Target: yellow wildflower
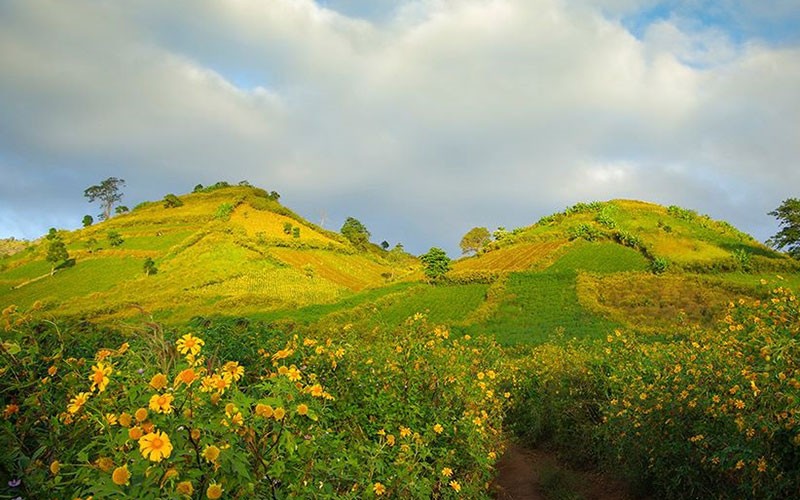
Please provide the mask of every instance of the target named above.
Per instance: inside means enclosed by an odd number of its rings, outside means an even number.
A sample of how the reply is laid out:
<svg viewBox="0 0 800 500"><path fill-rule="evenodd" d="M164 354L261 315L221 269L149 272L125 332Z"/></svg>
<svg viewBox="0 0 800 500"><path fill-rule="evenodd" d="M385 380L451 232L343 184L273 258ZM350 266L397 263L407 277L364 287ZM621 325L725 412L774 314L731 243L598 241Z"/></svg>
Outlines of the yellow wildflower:
<svg viewBox="0 0 800 500"><path fill-rule="evenodd" d="M208 445L204 450L202 454L203 456L208 462L215 463L219 456L221 450L217 446L213 445Z"/></svg>
<svg viewBox="0 0 800 500"><path fill-rule="evenodd" d="M131 475L128 470L127 465L124 465L115 469L112 474L112 480L115 484L120 485L128 485Z"/></svg>
<svg viewBox="0 0 800 500"><path fill-rule="evenodd" d="M384 494L385 494L386 490L385 486L381 483L380 482L376 482L373 486L373 490L376 496L380 496Z"/></svg>
<svg viewBox="0 0 800 500"><path fill-rule="evenodd" d="M221 485L217 483L212 483L207 489L206 494L207 498L213 500L219 499L222 495L223 491L224 491Z"/></svg>
<svg viewBox="0 0 800 500"><path fill-rule="evenodd" d="M148 459L152 461L159 462L164 458L166 458L170 456L172 449L172 445L167 434L162 432L152 432L140 438L139 441L140 450L144 458Z"/></svg>
<svg viewBox="0 0 800 500"><path fill-rule="evenodd" d="M171 404L174 398L172 394L166 393L161 395L157 394L152 396L149 403L149 408L159 413L167 414L172 412L172 408Z"/></svg>
<svg viewBox="0 0 800 500"><path fill-rule="evenodd" d="M93 391L96 387L99 392L103 392L110 381L109 376L113 371L110 365L107 365L101 362L99 362L91 368L93 372L89 379L92 383L90 390Z"/></svg>
<svg viewBox="0 0 800 500"><path fill-rule="evenodd" d="M185 355L190 354L194 356L198 355L205 342L201 339L193 336L193 335L189 333L184 335L176 341L176 345L180 353Z"/></svg>
<svg viewBox="0 0 800 500"><path fill-rule="evenodd" d="M156 390L160 390L166 386L168 381L166 376L161 373L157 373L159 374L154 375L150 381L149 384L152 388Z"/></svg>
<svg viewBox="0 0 800 500"><path fill-rule="evenodd" d="M68 412L74 414L80 411L83 406L88 400L91 394L92 393L86 392L81 392L70 400L70 403L67 408Z"/></svg>

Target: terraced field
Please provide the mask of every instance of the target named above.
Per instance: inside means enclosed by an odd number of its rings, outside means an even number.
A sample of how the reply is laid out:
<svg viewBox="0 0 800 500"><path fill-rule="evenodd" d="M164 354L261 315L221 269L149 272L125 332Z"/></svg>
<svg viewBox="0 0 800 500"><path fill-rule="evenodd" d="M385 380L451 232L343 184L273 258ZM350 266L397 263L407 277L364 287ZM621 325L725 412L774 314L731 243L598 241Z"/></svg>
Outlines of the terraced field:
<svg viewBox="0 0 800 500"><path fill-rule="evenodd" d="M484 254L460 260L454 264L453 270L457 272L464 271L496 271L501 272L524 271L544 261L563 245L565 241L545 241L533 243L525 243L490 251Z"/></svg>
<svg viewBox="0 0 800 500"><path fill-rule="evenodd" d="M547 268L547 272L566 272L575 270L599 273L611 273L631 271L642 271L647 269L649 263L645 257L635 250L612 242L577 242L551 266Z"/></svg>

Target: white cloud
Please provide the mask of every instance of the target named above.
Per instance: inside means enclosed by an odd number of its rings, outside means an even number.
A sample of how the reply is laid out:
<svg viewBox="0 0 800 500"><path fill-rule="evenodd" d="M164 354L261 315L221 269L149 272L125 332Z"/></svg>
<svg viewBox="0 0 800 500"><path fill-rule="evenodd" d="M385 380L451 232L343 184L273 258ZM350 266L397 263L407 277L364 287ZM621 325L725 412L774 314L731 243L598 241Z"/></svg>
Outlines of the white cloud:
<svg viewBox="0 0 800 500"><path fill-rule="evenodd" d="M424 251L429 244L454 248L462 230L476 224L523 225L575 201L625 196L685 204L734 221L763 236L768 217L754 218L777 205L798 182L800 55L797 48L776 48L757 41L734 45L720 29L698 27L677 15L652 25L639 40L627 31L618 18L643 4L626 0L605 2L603 11L590 2L551 0L423 0L404 2L378 23L346 16L309 0L242 0L200 3L187 0L114 2L18 0L0 6L0 104L0 162L3 177L15 180L0 189L4 204L0 232L12 233L57 206L76 227L87 208L80 194L85 187L111 175L128 179L129 199L153 199L219 179L246 180L282 192L287 203L314 219L322 208L340 219L347 215L392 225L413 251ZM67 179L46 202L36 196L52 177Z"/></svg>

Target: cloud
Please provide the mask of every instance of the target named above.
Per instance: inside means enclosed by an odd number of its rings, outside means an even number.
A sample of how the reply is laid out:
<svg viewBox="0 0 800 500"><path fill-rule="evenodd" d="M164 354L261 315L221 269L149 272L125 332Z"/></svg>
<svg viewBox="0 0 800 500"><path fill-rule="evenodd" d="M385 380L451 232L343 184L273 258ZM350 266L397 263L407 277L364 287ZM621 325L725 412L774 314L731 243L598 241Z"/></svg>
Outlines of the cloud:
<svg viewBox="0 0 800 500"><path fill-rule="evenodd" d="M619 0L599 4L574 0L431 0L380 2L290 0L211 2L145 0L119 2L20 0L2 3L0 13L0 170L7 181L0 188L0 234L33 237L55 224L77 228L83 214L93 210L82 197L83 188L111 175L127 179L126 203L159 198L168 192L186 192L197 183L246 180L283 193L283 201L315 221L323 210L335 230L348 215L359 217L376 235L420 253L434 244L455 251L460 235L474 225L517 227L577 201L626 197L681 204L727 219L764 239L774 229L765 213L791 195L786 186L799 185L800 47L739 36L681 7L646 23L642 33L632 33L623 19L656 4Z"/></svg>

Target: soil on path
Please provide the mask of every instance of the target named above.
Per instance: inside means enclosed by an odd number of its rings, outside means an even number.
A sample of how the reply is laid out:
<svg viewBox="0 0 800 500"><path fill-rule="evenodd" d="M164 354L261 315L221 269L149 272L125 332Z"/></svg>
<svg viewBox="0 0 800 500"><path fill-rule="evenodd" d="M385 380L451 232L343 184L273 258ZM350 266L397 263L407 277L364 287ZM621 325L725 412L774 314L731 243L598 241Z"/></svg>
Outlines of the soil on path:
<svg viewBox="0 0 800 500"><path fill-rule="evenodd" d="M535 449L531 450L510 442L505 453L497 463L497 474L492 489L496 500L543 500L559 498L566 498L592 500L631 500L635 497L630 495L625 485L596 472L574 470L561 463L553 453Z"/></svg>

